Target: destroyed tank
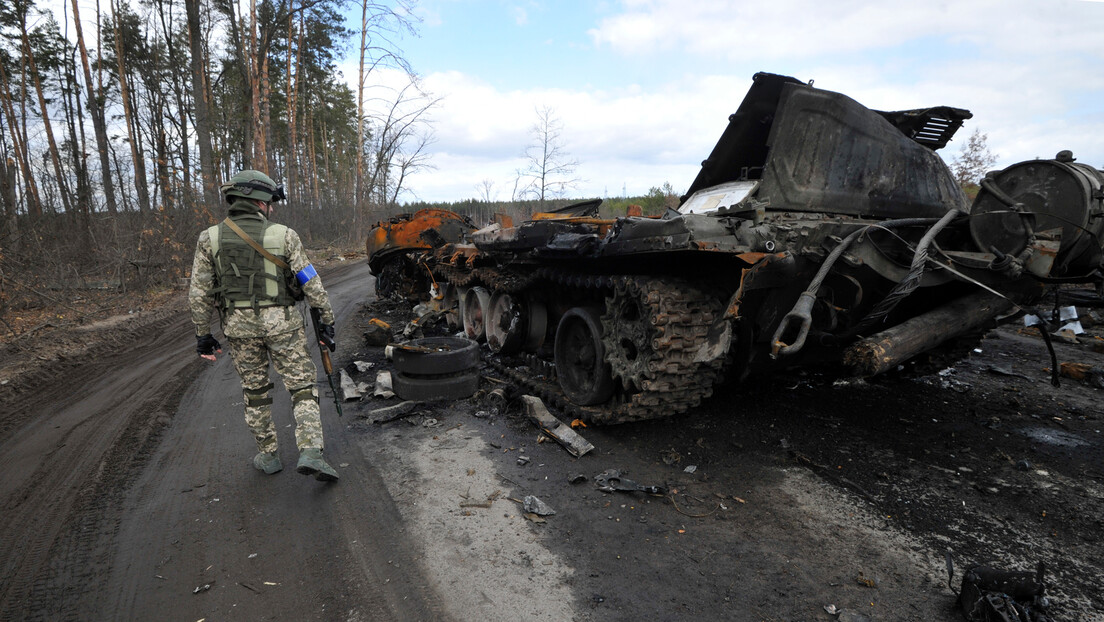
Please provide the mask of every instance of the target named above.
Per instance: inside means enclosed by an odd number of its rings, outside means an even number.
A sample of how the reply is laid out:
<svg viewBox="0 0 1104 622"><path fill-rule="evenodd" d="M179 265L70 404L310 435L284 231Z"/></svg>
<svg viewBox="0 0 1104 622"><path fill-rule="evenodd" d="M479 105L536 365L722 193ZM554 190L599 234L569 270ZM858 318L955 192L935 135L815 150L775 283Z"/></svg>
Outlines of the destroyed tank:
<svg viewBox="0 0 1104 622"><path fill-rule="evenodd" d="M697 406L723 378L733 382L795 366L818 366L864 377L884 372L927 352L972 343L1000 317L1040 299L1055 283L1100 283L1104 172L1076 162L1067 151L1053 159L1023 162L987 176L972 206L935 150L943 148L972 113L949 107L889 112L871 110L848 97L784 76L760 73L676 210L657 217L599 218L596 201L537 216L516 226L493 225L470 233L463 241L436 245L427 263L439 285L438 299L456 303L465 332L498 354L487 359L500 370L573 417L604 425L669 416Z"/></svg>
<svg viewBox="0 0 1104 622"><path fill-rule="evenodd" d="M430 249L446 243L460 241L476 227L467 216L449 210L437 209L424 209L410 214L400 214L378 223L373 228L366 242L370 270L375 277L376 295L382 298L396 297L414 300L426 297L432 282L432 273L424 265Z"/></svg>

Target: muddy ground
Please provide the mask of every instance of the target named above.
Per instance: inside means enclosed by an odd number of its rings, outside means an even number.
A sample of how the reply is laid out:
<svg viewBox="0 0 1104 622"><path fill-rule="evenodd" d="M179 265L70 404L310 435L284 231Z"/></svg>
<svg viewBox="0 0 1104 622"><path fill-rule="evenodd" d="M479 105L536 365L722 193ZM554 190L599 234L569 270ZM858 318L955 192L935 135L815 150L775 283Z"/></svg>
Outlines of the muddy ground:
<svg viewBox="0 0 1104 622"><path fill-rule="evenodd" d="M4 525L0 555L0 620L170 619L177 620L833 620L825 605L882 620L961 620L947 582L945 551L950 551L958 572L975 561L1023 571L1045 561L1055 620L1104 620L1104 406L1104 389L1069 379L1051 387L1047 352L1039 337L1012 324L990 333L969 358L929 375L899 374L862 382L798 373L720 389L700 409L668 420L579 430L596 448L578 460L542 436L515 401L504 406L484 397L420 406L412 417L377 425L373 411L399 401L372 397L343 404L343 418L323 401L327 456L343 477L329 486L286 471L266 477L249 467L254 448L241 418L241 393L227 356L211 366L197 360L182 297L166 308L145 310L135 317L53 335L54 348L32 350L15 341L0 351L0 458L7 475L0 483ZM376 368L353 376L364 382L389 366L380 349L363 345L361 334L372 316L403 324L410 316L406 305L375 303L365 262L334 262L321 273L339 311L337 365L372 362ZM1104 367L1099 326L1075 343L1056 342L1058 359ZM599 492L593 478L610 468L666 494ZM295 461L286 391L275 402L285 465ZM520 501L532 494L557 511L539 523L525 518ZM488 367L482 389L498 388Z"/></svg>

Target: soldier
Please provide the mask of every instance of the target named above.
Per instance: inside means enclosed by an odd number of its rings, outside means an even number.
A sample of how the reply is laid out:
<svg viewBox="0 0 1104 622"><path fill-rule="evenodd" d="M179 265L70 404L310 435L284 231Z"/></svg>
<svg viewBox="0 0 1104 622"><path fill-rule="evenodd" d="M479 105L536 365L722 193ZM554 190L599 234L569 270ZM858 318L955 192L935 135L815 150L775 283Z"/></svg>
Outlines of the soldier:
<svg viewBox="0 0 1104 622"><path fill-rule="evenodd" d="M283 188L260 171L246 170L236 174L220 189L229 204L228 219L200 233L194 257L189 302L197 337L197 353L211 362L222 348L210 331L210 315L216 306L244 392L246 422L253 432L259 451L252 461L255 468L271 475L283 469L277 450L277 432L271 417L272 387L268 372L270 359L292 397L296 442L300 453L296 471L323 481L338 480L338 473L322 459L323 444L315 366L308 353L302 314L294 308L296 301L305 297L311 307L320 310L322 344L334 351L334 315L328 296L295 231L283 225L272 223L273 202L285 199Z"/></svg>

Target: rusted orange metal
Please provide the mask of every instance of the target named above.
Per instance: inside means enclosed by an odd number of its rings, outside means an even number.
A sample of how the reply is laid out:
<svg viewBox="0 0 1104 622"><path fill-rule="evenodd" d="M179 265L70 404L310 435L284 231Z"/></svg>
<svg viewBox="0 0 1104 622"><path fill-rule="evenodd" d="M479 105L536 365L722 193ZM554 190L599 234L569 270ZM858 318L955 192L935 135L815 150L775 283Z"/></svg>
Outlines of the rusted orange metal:
<svg viewBox="0 0 1104 622"><path fill-rule="evenodd" d="M425 209L414 213L408 219L380 222L371 232L367 241L367 251L370 257L382 251L394 249L429 249L432 245L422 237L426 231L440 228L448 222L453 221L468 228L464 217L452 211L440 209Z"/></svg>

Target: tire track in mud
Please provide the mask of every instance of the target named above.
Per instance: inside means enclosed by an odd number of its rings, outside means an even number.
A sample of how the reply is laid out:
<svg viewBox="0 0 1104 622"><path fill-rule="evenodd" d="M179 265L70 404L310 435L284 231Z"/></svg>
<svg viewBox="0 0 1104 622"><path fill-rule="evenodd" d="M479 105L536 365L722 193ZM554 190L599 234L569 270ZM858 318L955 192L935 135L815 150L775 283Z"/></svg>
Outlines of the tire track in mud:
<svg viewBox="0 0 1104 622"><path fill-rule="evenodd" d="M85 360L43 375L57 385L48 396L46 389L26 390L19 406L4 419L8 435L0 451L10 475L0 488L10 519L0 538L0 619L43 620L79 619L78 610L94 598L111 547L101 537L117 528L118 498L145 461L160 432L169 420L165 406L178 396L180 388L190 380L189 361L183 357L187 319L177 312L131 332L133 351L119 352L115 343L104 343L90 349Z"/></svg>

